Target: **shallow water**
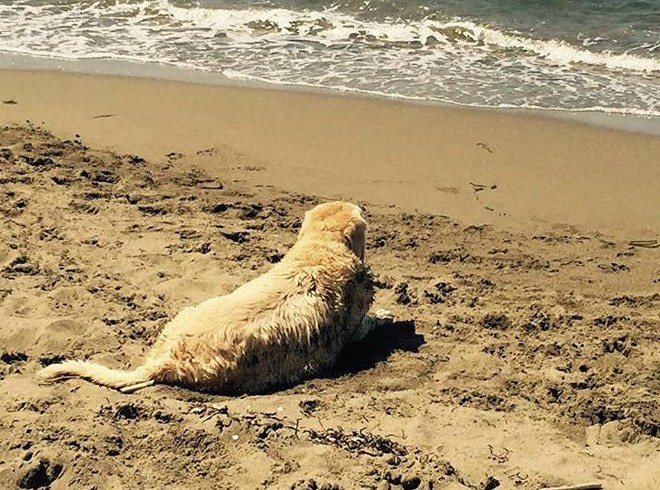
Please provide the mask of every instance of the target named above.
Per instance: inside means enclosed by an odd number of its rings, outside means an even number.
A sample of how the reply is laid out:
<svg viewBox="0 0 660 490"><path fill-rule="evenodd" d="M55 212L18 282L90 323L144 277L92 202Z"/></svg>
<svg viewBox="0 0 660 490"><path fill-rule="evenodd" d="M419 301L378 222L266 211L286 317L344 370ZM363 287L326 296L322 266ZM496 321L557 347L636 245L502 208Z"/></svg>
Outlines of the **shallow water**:
<svg viewBox="0 0 660 490"><path fill-rule="evenodd" d="M130 0L114 1L0 0L0 52L73 60L120 60L165 65L219 74L234 79L299 86L307 86L473 106L556 109L660 116L660 0L559 1L449 0L442 2L428 0L336 2L289 0L265 1L177 0Z"/></svg>

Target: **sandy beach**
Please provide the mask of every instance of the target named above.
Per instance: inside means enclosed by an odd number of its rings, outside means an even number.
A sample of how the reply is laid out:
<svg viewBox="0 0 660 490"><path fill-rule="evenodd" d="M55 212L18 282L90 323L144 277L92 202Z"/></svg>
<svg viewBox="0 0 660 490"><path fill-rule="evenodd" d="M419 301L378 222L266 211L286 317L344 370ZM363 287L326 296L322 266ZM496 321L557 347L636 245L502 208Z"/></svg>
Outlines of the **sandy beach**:
<svg viewBox="0 0 660 490"><path fill-rule="evenodd" d="M658 333L660 329L660 138L559 120L486 111L425 106L375 99L115 77L0 70L0 364L0 488L105 489L143 488L304 489L526 489L595 482L607 490L660 488L660 362ZM396 321L346 349L335 369L315 379L262 396L222 397L160 385L128 396L78 380L43 385L34 376L41 367L65 358L88 358L115 367L137 365L163 324L184 307L230 290L270 268L293 243L304 212L317 203L341 197L364 206L369 224L367 258L377 278L376 308L388 308Z"/></svg>
<svg viewBox="0 0 660 490"><path fill-rule="evenodd" d="M214 173L219 159L242 159L259 170L241 179L330 198L345 197L415 211L446 215L467 223L490 223L509 229L529 229L538 223L541 229L554 224L578 225L622 235L631 240L653 238L660 229L660 196L656 189L660 178L660 138L592 127L560 120L508 115L499 112L430 107L375 99L179 83L136 78L99 77L48 72L0 71L3 100L17 100L17 105L1 105L0 122L31 122L44 125L60 136L73 139L77 133L91 147L138 154L153 162L162 163L170 152L186 154L186 161ZM215 159L198 159L198 152L214 148Z"/></svg>

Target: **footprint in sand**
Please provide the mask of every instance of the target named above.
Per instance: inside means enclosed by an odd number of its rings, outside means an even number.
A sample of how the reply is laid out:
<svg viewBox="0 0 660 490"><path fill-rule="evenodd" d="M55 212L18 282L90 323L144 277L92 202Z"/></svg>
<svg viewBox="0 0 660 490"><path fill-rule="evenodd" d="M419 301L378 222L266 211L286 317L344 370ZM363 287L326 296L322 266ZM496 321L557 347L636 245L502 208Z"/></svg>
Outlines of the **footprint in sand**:
<svg viewBox="0 0 660 490"><path fill-rule="evenodd" d="M435 187L435 189L440 192L451 194L457 194L459 193L459 189L455 187L447 186L439 186Z"/></svg>

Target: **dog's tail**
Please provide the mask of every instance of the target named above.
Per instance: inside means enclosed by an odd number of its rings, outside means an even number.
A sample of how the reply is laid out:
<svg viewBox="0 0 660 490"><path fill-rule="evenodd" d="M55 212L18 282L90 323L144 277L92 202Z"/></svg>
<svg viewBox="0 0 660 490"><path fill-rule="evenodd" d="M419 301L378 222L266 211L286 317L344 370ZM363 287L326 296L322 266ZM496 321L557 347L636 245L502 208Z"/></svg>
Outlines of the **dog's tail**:
<svg viewBox="0 0 660 490"><path fill-rule="evenodd" d="M50 365L41 370L38 374L41 378L48 379L53 379L69 377L77 377L82 378L97 384L117 389L124 389L125 392L134 391L133 387L141 388L152 385L155 381L153 378L154 370L150 369L146 366L141 366L132 371L124 370L111 369L101 365L85 361L66 361L64 362Z"/></svg>

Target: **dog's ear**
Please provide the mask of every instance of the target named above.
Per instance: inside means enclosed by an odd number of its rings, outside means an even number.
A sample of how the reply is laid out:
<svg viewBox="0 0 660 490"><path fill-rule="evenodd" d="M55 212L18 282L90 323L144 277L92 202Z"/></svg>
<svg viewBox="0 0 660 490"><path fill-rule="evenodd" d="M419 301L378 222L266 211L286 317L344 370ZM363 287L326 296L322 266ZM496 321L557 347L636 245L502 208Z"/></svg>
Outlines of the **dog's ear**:
<svg viewBox="0 0 660 490"><path fill-rule="evenodd" d="M349 227L344 230L344 238L346 245L364 262L366 241L366 233L367 225L365 220L360 219L354 221Z"/></svg>

